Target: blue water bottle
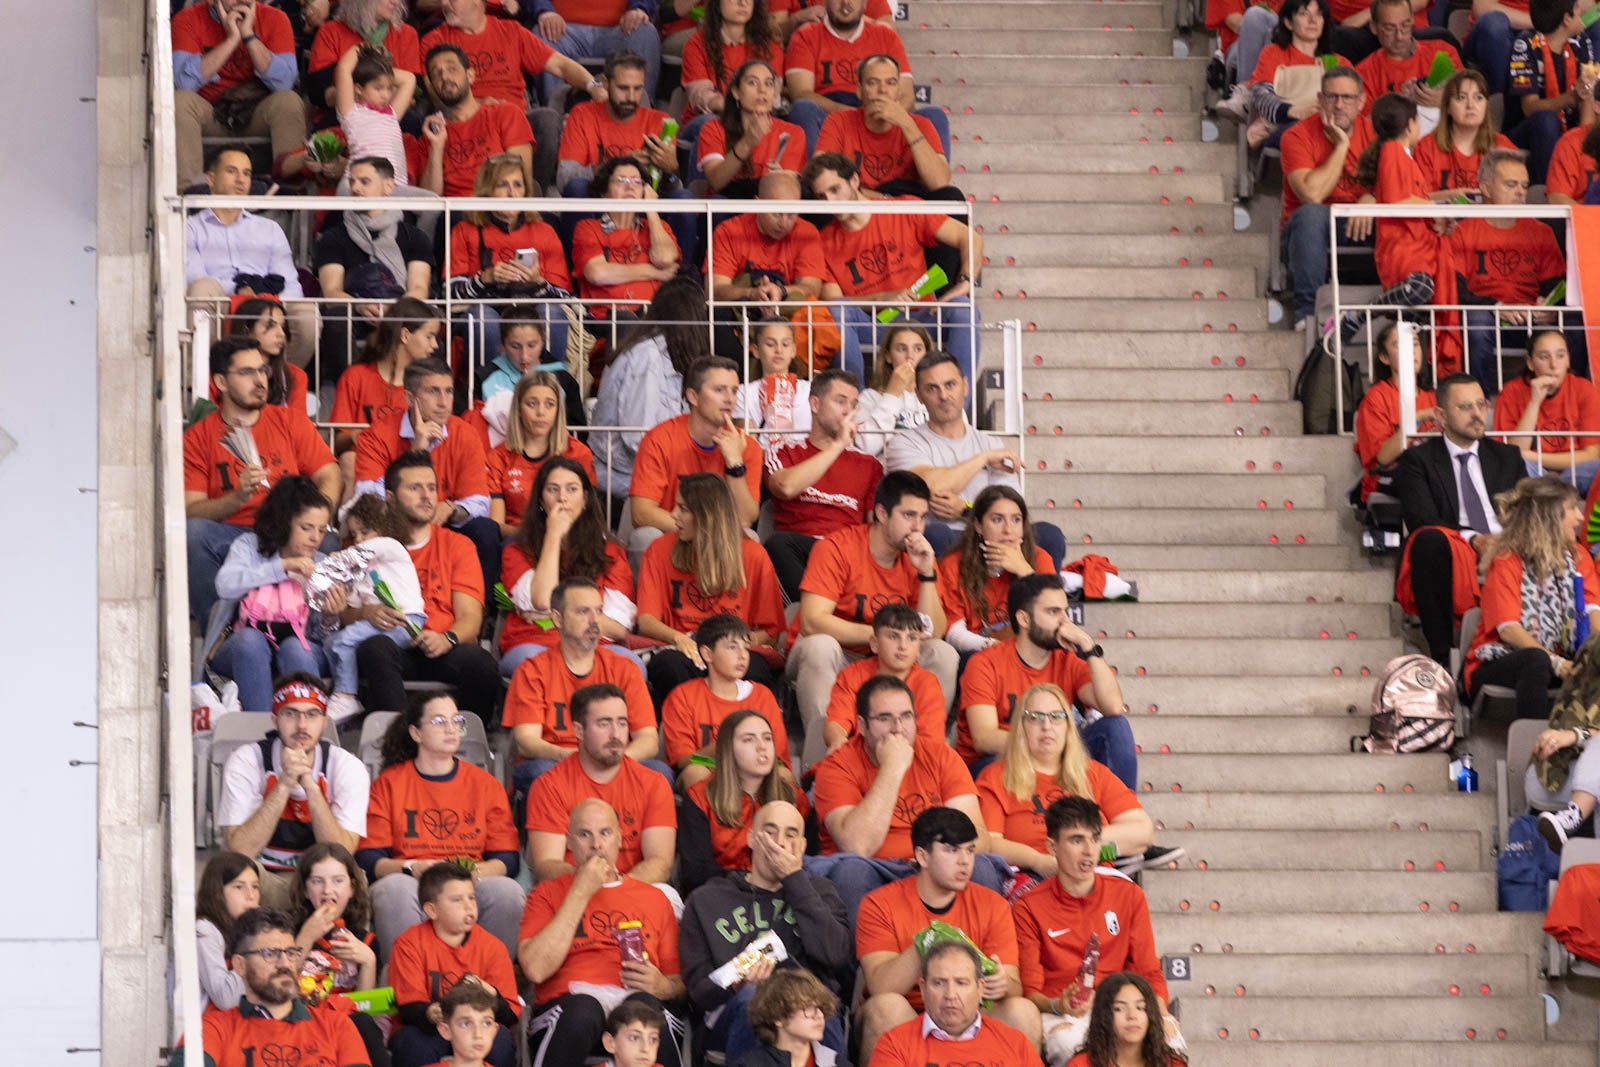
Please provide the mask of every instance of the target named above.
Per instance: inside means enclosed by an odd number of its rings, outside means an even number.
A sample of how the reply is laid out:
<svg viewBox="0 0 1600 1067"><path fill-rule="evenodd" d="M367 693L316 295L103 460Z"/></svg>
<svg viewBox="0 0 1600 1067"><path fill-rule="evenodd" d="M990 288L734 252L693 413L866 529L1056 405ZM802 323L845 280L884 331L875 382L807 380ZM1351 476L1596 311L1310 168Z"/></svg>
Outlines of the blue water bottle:
<svg viewBox="0 0 1600 1067"><path fill-rule="evenodd" d="M1473 766L1473 756L1469 753L1465 753L1461 759L1461 763L1457 778L1458 791L1465 792L1479 792L1479 781L1478 774Z"/></svg>
<svg viewBox="0 0 1600 1067"><path fill-rule="evenodd" d="M1590 635L1590 625L1585 597L1584 579L1581 574L1574 576L1575 612L1573 646L1574 652L1580 650Z"/></svg>

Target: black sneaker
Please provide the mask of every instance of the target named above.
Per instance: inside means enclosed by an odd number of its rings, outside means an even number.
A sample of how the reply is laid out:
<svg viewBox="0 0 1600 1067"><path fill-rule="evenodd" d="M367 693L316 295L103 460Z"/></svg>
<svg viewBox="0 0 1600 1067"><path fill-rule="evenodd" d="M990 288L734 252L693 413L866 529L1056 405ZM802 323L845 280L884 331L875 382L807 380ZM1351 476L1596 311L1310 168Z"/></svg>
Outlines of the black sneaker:
<svg viewBox="0 0 1600 1067"><path fill-rule="evenodd" d="M1552 851L1559 855L1568 839L1583 822L1585 817L1576 804L1569 803L1566 808L1556 812L1544 812L1539 815L1536 824L1540 833Z"/></svg>
<svg viewBox="0 0 1600 1067"><path fill-rule="evenodd" d="M1185 858L1186 852L1182 847L1166 847L1153 845L1143 853L1141 858L1143 867L1149 869L1163 868Z"/></svg>

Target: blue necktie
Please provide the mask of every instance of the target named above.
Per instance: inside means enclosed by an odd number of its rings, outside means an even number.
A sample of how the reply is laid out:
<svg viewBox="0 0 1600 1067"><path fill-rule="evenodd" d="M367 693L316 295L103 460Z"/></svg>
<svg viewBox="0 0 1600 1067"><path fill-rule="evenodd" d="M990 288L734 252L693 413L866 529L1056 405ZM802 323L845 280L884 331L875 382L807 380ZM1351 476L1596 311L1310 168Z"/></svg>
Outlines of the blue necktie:
<svg viewBox="0 0 1600 1067"><path fill-rule="evenodd" d="M1459 486L1458 490L1466 512L1468 527L1474 531L1487 534L1491 532L1489 521L1484 509L1483 503L1471 478L1469 465L1473 457L1473 453L1462 453L1457 458L1460 464Z"/></svg>

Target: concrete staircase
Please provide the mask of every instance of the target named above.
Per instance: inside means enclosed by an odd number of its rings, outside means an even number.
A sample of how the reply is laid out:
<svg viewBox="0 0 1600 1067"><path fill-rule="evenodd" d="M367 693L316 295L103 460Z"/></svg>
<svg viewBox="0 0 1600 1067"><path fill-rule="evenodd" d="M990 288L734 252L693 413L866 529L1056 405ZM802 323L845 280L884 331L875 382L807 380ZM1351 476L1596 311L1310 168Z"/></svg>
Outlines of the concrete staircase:
<svg viewBox="0 0 1600 1067"><path fill-rule="evenodd" d="M1161 953L1183 959L1189 978L1170 982L1196 1067L1272 1065L1595 1065L1596 1013L1592 992L1545 983L1538 974L1539 916L1496 912L1493 794L1459 795L1446 780L1446 757L1349 755L1349 736L1364 732L1372 677L1402 648L1392 617L1390 564L1365 561L1341 498L1358 473L1348 439L1303 437L1291 387L1302 337L1269 327L1267 201L1238 212L1231 199L1235 146L1202 141L1203 58L1174 58L1171 5L1147 0L910 0L902 29L916 77L951 114L955 181L978 203L987 259L980 302L985 320L1023 320L1027 493L1036 517L1061 524L1071 547L1106 555L1139 584L1140 603L1089 605L1088 621L1118 669L1142 751L1139 789L1164 841L1188 850L1181 868L1144 877ZM1476 736L1471 743L1491 791L1493 742ZM1546 991L1561 1002L1560 1022L1546 1026Z"/></svg>

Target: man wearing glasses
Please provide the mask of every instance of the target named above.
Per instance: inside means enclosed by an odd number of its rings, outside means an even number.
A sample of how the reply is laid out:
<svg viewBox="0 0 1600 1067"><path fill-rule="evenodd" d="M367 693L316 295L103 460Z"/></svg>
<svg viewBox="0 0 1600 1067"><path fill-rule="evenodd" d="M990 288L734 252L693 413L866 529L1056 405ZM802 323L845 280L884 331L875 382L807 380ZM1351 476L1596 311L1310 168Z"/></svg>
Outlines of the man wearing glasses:
<svg viewBox="0 0 1600 1067"><path fill-rule="evenodd" d="M297 1064L301 1067L351 1067L369 1064L368 1053L350 1016L334 1011L312 1011L296 994L304 950L295 943L296 929L284 912L263 907L244 912L234 923L229 953L231 968L243 978L246 993L234 1007L215 1006L205 1013L203 1023L203 1062L206 1067L244 1067L265 1063ZM186 1062L185 1048L179 1046L170 1058L171 1067L182 1067Z"/></svg>
<svg viewBox="0 0 1600 1067"><path fill-rule="evenodd" d="M366 829L370 779L361 761L338 745L321 739L327 720L327 696L316 676L297 672L280 679L272 697L273 732L256 744L237 748L224 765L221 794L216 816L228 849L257 859L262 867L261 900L267 907L288 908L291 904L292 875L300 854L317 842L335 842L354 852Z"/></svg>

